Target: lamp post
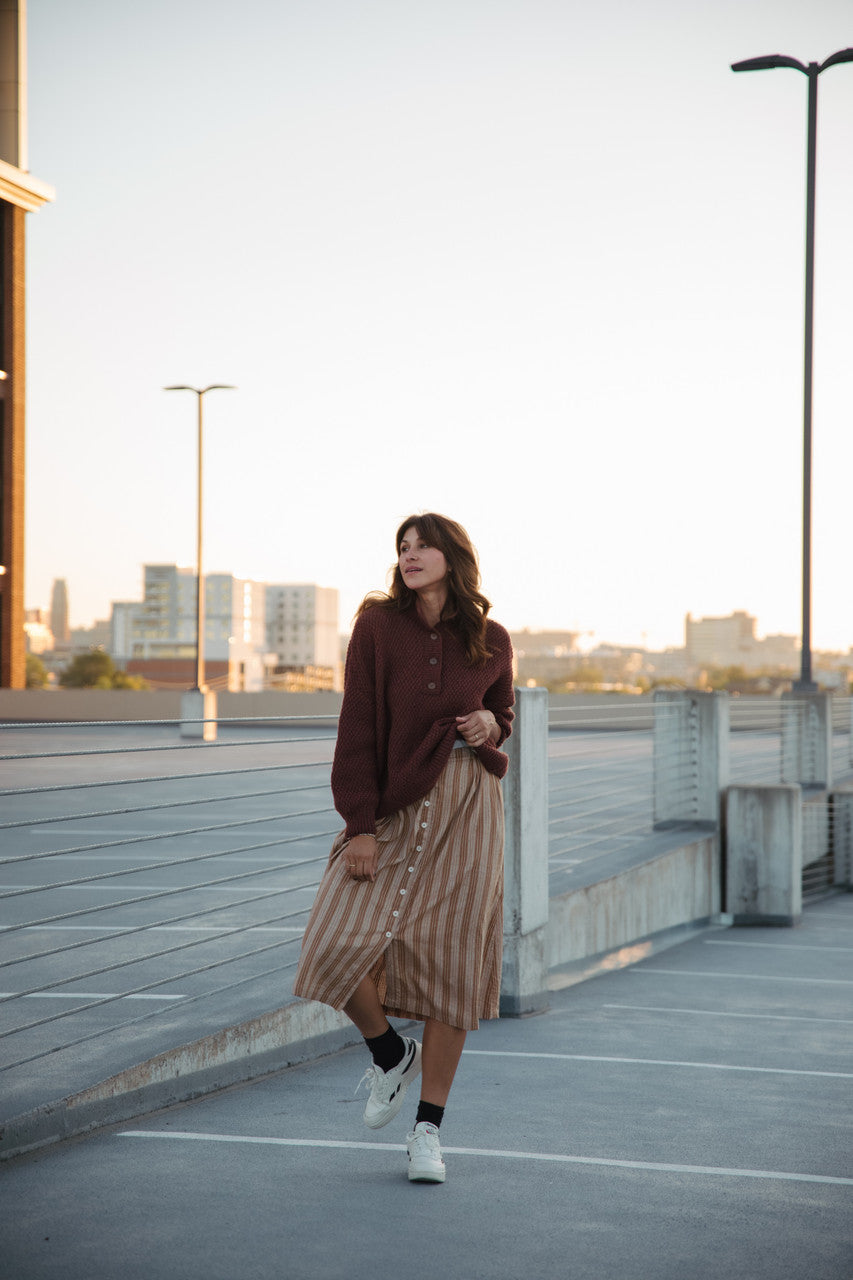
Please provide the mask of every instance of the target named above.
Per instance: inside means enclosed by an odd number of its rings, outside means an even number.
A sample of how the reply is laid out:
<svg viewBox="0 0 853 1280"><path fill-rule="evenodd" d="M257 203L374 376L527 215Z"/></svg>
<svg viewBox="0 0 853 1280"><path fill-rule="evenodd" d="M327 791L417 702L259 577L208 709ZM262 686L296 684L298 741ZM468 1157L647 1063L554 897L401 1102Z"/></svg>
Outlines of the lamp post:
<svg viewBox="0 0 853 1280"><path fill-rule="evenodd" d="M205 597L203 567L203 400L206 393L220 389L237 389L227 384L212 384L202 388L180 385L165 387L165 391L189 391L197 395L197 539L196 662L195 683L184 699L185 711L182 715L182 735L188 737L201 737L207 741L216 737L215 708L214 696L206 689L204 663L205 612Z"/></svg>
<svg viewBox="0 0 853 1280"><path fill-rule="evenodd" d="M736 62L731 68L735 73L787 67L800 71L808 77L808 124L807 169L804 355L803 440L802 565L802 634L800 679L793 684L794 693L814 693L818 688L812 677L811 632L811 525L812 455L812 377L816 144L817 97L818 79L821 72L838 63L853 61L853 47L832 54L822 63L812 62L806 65L791 57L776 54Z"/></svg>

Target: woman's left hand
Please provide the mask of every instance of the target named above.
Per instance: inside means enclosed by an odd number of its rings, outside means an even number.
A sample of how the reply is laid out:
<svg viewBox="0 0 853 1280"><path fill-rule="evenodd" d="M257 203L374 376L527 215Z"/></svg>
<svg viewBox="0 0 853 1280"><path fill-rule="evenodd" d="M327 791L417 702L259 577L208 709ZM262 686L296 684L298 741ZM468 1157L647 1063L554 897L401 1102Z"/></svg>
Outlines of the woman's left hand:
<svg viewBox="0 0 853 1280"><path fill-rule="evenodd" d="M496 742L499 735L499 727L493 713L487 710L476 710L465 716L456 716L457 729L469 747L478 748L489 742Z"/></svg>

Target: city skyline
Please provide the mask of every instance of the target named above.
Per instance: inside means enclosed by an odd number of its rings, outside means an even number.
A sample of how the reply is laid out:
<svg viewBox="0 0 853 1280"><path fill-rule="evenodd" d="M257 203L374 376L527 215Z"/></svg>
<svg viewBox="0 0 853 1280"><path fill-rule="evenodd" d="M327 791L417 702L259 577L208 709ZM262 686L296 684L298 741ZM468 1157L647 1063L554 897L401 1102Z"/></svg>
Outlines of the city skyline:
<svg viewBox="0 0 853 1280"><path fill-rule="evenodd" d="M52 577L67 579L74 625L135 594L144 562L194 563L194 406L160 389L174 383L232 382L238 389L205 405L205 567L259 580L333 583L346 627L364 593L384 585L399 520L430 508L460 519L477 545L494 616L510 628L590 630L611 641L662 649L683 643L684 615L723 616L748 604L767 633L799 634L806 79L787 70L735 77L731 62L774 51L816 61L850 44L849 4L653 0L647 5L541 0L442 0L400 7L377 0L258 0L239 16L220 1L134 7L46 0L29 8L29 163L58 195L29 225L27 607L47 604ZM818 120L815 339L813 648L847 651L853 628L844 596L847 489L853 468L848 382L853 261L847 224L853 199L853 67L841 65L821 76Z"/></svg>
<svg viewBox="0 0 853 1280"><path fill-rule="evenodd" d="M681 643L665 646L660 652L690 648L690 628L695 634L702 623L737 623L739 630L746 628L744 633L762 645L768 641L800 641L794 633L776 633L760 627L760 619L745 609L735 609L720 615L694 615L688 609L683 616L683 634ZM638 645L624 642L618 635L604 635L592 627L579 630L524 626L509 628L515 636L529 631L531 636L554 635L574 636L575 652L587 652L595 648L633 648L655 652L644 642ZM142 566L144 576L137 596L120 601L110 601L103 614L85 623L79 623L72 629L79 633L109 623L115 609L131 609L144 604L149 576L152 570L171 571L180 576L193 577L193 567L172 564ZM303 587L339 595L337 587L310 583L302 578L290 584L270 583L254 579L244 580L269 591L285 591ZM235 577L226 570L205 570L205 581ZM64 580L56 579L53 588L62 585L65 609L69 604L69 594ZM853 644L842 650L815 650L820 653L853 654ZM49 615L51 611L36 605L27 610L29 614ZM342 637L350 632L345 619L339 616L339 632Z"/></svg>

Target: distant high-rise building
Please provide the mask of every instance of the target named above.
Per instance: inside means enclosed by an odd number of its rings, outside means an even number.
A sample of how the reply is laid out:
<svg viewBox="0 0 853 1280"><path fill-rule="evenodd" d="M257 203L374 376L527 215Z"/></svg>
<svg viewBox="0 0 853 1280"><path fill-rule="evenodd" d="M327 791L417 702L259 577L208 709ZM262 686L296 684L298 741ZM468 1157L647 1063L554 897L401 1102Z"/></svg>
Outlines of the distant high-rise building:
<svg viewBox="0 0 853 1280"><path fill-rule="evenodd" d="M54 648L54 639L48 623L45 611L41 609L25 610L24 628L26 652L38 655L47 653Z"/></svg>
<svg viewBox="0 0 853 1280"><path fill-rule="evenodd" d="M274 655L275 665L270 678L273 684L291 688L322 688L337 689L341 688L339 637L339 592L335 589L303 584L269 584L266 589L266 640L269 654Z"/></svg>
<svg viewBox="0 0 853 1280"><path fill-rule="evenodd" d="M754 654L756 643L755 631L756 619L744 611L736 611L725 617L706 617L695 619L688 613L685 620L685 645L688 661L696 666L704 664L718 666L745 665Z"/></svg>
<svg viewBox="0 0 853 1280"><path fill-rule="evenodd" d="M144 676L151 684L166 686L190 685L195 675L196 635L196 576L192 569L169 565L145 565L144 570L144 599L140 602L115 602L112 608L111 631L111 656L125 663L128 673ZM231 689L259 689L263 686L266 645L265 585L237 579L229 574L205 575L205 632L204 653L205 683Z"/></svg>
<svg viewBox="0 0 853 1280"><path fill-rule="evenodd" d="M338 650L338 591L309 584L271 586L223 574L205 575L205 681L209 686L239 690L258 690L266 684L291 689L340 688L340 660ZM145 565L143 601L112 603L110 652L130 673L144 676L150 683L163 686L189 684L195 673L196 633L196 577L192 569L169 565Z"/></svg>
<svg viewBox="0 0 853 1280"><path fill-rule="evenodd" d="M792 668L798 660L799 642L795 636L775 635L760 639L756 635L756 618L743 611L736 611L726 617L707 617L695 619L688 613L685 622L685 651L688 665L694 669L711 666L741 666L747 670L759 670L763 668Z"/></svg>
<svg viewBox="0 0 853 1280"><path fill-rule="evenodd" d="M56 579L53 584L51 597L50 618L50 628L53 634L55 646L66 646L70 641L69 601L66 579Z"/></svg>

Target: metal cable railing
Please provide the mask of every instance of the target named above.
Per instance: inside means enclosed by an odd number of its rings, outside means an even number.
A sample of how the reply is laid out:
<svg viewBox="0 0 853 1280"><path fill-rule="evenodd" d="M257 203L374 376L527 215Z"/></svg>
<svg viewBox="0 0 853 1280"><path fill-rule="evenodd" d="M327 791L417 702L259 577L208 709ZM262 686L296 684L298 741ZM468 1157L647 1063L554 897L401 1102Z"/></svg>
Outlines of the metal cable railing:
<svg viewBox="0 0 853 1280"><path fill-rule="evenodd" d="M330 770L335 738L334 717L222 720L216 743L178 739L178 721L0 726L5 741L0 759L0 1084L39 1062L75 1049L179 1021L184 1038L218 1001L239 1000L241 1010L267 1010L287 1001L305 920L340 821L331 802ZM667 804L667 828L689 826L703 811L703 742L697 709L684 699L660 703L623 698L606 702L552 706L549 719L549 846L552 892L561 892L573 872L652 841L661 796ZM783 766L783 709L779 700L730 700L730 780L758 784L779 782ZM813 800L804 810L804 859L815 887L827 883L828 810ZM836 773L851 775L851 699L833 703L832 760ZM57 1001L35 1014L31 1001ZM151 1007L131 1014L132 1003L142 999Z"/></svg>
<svg viewBox="0 0 853 1280"><path fill-rule="evenodd" d="M805 780L819 772L820 761L818 746L820 740L814 707L804 700L732 698L730 702L731 732L729 742L730 775L732 780L751 785L775 785L784 780ZM853 774L853 735L851 723L853 716L853 699L848 695L835 695L832 700L832 716L828 745L828 753L832 775L836 780Z"/></svg>
<svg viewBox="0 0 853 1280"><path fill-rule="evenodd" d="M753 785L777 785L782 779L782 723L783 705L780 699L750 699L748 703L743 699L732 699L730 703L729 774L731 781Z"/></svg>
<svg viewBox="0 0 853 1280"><path fill-rule="evenodd" d="M822 728L814 703L806 699L732 699L731 706L732 731L729 742L730 778L742 784L759 786L798 782L803 783L802 824L802 891L806 902L833 890L834 884L843 882L844 876L836 877L836 853L829 797L824 784L831 778L833 787L847 783L853 774L853 736L850 723L853 703L849 695L833 695L830 723Z"/></svg>
<svg viewBox="0 0 853 1280"><path fill-rule="evenodd" d="M163 729L175 732L176 722L133 722L132 742L117 723L60 726L78 737L70 748L57 748L52 725L26 726L26 743L45 732L45 749L3 753L7 783L12 763L36 760L54 776L33 786L31 765L22 786L2 786L4 821L0 822L2 920L0 968L0 1073L23 1068L45 1056L138 1027L179 1003L181 1009L243 988L256 991L294 966L307 912L340 822L332 806L329 779L333 733L316 734L302 718L288 718L279 732L247 735L248 722L223 722L221 739L215 744L164 740ZM165 770L141 765L159 752L192 752ZM136 1017L117 1012L123 1001L151 999L154 1006ZM63 1007L27 1017L27 1001L62 1001ZM190 935L162 945L163 932ZM268 838L253 839L252 832L278 827ZM209 809L204 822L192 817L202 805ZM64 1028L57 1046L55 1024ZM159 856L145 855L155 845Z"/></svg>
<svg viewBox="0 0 853 1280"><path fill-rule="evenodd" d="M574 703L569 707L553 706L549 716L549 866L552 876L598 860L652 832L653 740L650 706L627 699L617 699L606 705Z"/></svg>

